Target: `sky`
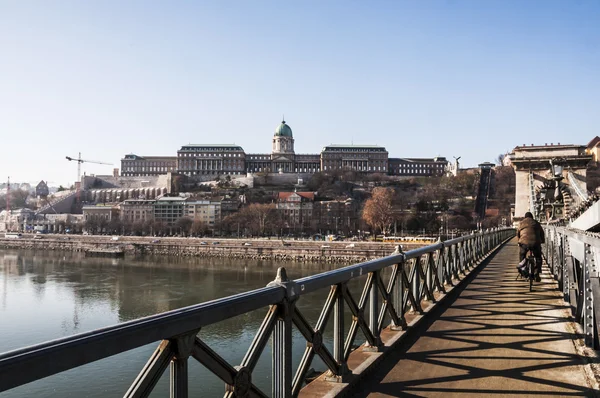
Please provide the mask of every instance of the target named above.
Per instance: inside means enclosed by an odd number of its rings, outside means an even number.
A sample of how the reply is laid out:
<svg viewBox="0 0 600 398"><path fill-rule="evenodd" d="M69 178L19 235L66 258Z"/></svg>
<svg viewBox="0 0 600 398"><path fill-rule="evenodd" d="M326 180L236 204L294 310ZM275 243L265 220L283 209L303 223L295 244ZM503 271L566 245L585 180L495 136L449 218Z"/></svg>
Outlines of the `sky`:
<svg viewBox="0 0 600 398"><path fill-rule="evenodd" d="M77 178L77 166L64 156L106 162L114 166L84 164L81 172L110 175L125 154L173 156L185 144L239 144L248 153L270 153L272 134L284 116L294 133L296 153L318 153L328 144L374 144L386 146L390 157L462 156L461 166L474 166L522 144L567 143L585 145L600 132L600 0L551 0L325 1L209 0L185 1L59 1L0 0L0 181L36 182L42 179L54 184L70 184Z"/></svg>

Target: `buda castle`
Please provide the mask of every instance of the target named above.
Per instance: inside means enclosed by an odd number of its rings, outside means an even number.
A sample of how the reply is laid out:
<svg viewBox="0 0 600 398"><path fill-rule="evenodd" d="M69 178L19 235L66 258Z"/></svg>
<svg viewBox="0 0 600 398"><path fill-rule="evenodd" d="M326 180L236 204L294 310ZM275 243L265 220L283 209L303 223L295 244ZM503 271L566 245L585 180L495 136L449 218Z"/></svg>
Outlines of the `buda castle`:
<svg viewBox="0 0 600 398"><path fill-rule="evenodd" d="M121 162L121 176L148 176L165 174L169 172L176 172L189 176L212 176L243 175L257 173L287 173L308 174L338 170L350 170L367 173L379 173L400 176L437 176L445 174L449 162L444 157L424 158L389 158L385 147L374 145L329 145L324 147L319 154L296 154L294 148L294 140L291 127L283 120L274 131L271 153L246 153L241 146L233 144L190 144L182 146L177 152L177 156L141 156L133 154L125 155Z"/></svg>

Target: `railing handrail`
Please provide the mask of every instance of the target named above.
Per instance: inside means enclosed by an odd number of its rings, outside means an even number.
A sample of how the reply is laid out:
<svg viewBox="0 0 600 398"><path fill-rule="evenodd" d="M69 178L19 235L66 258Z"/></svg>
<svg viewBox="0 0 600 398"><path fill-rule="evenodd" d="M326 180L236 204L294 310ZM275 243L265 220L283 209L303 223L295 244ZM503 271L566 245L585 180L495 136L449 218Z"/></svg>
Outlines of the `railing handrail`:
<svg viewBox="0 0 600 398"><path fill-rule="evenodd" d="M15 367L30 369L32 365L41 360L50 360L53 366L34 379L42 378L89 363L140 347L147 344L169 338L252 311L257 310L278 302L284 298L284 293L280 287L266 287L210 301L94 330L49 341L0 354L0 376ZM23 373L20 377L32 378ZM56 362L57 354L62 359ZM80 347L85 344L85 351ZM80 355L70 355L76 352Z"/></svg>
<svg viewBox="0 0 600 398"><path fill-rule="evenodd" d="M377 271L405 260L416 258L428 253L434 252L442 248L446 248L473 238L478 234L470 234L443 242L439 242L402 253L389 255L390 256L361 263L301 278L294 281L301 286L299 294L306 294L328 286L334 285L345 282L358 276L365 275L370 272Z"/></svg>
<svg viewBox="0 0 600 398"><path fill-rule="evenodd" d="M551 228L554 230L558 231L568 237L582 242L583 243L593 245L598 245L600 242L600 236L590 234L589 232L573 228L562 226L548 226L545 228Z"/></svg>
<svg viewBox="0 0 600 398"><path fill-rule="evenodd" d="M282 285L261 288L237 294L102 328L29 346L0 354L0 392L11 388L67 370L130 350L157 341L171 339L212 324L265 307L283 302L291 293ZM499 232L511 230L511 227L480 232L385 257L298 279L289 282L293 290L292 294L299 296L330 286L339 285L354 279L412 259L417 259L424 255L436 253L446 248L460 244L480 238L491 238L499 236Z"/></svg>

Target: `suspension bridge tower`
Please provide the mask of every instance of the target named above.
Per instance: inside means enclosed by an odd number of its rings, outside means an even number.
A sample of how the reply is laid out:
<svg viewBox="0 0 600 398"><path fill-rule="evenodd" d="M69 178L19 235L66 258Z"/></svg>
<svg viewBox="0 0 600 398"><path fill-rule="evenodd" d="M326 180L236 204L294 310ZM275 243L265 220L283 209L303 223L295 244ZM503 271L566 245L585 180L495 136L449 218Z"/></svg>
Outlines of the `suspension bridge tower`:
<svg viewBox="0 0 600 398"><path fill-rule="evenodd" d="M517 221L523 218L525 213L529 211L533 213L536 218L543 221L561 219L574 207L587 198L586 169L593 156L586 154L586 146L576 145L555 144L535 145L516 146L510 155L510 159L516 175L515 216Z"/></svg>

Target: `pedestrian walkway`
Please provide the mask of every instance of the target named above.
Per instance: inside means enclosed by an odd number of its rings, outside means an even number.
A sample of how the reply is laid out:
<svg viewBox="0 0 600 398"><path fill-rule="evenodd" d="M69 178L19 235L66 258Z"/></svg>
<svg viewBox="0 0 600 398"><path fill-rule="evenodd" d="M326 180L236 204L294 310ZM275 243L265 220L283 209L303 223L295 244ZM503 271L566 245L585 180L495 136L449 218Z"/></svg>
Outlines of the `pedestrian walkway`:
<svg viewBox="0 0 600 398"><path fill-rule="evenodd" d="M570 312L550 275L545 268L541 284L536 282L533 293L528 291L528 283L523 280L515 281L518 246L514 239L496 253L454 302L407 351L391 354L360 386L356 396L383 397L417 397L452 396L479 397L487 395L494 397L589 396L600 396L594 388L596 381L576 346L579 336L570 318ZM588 358L592 363L598 360Z"/></svg>

